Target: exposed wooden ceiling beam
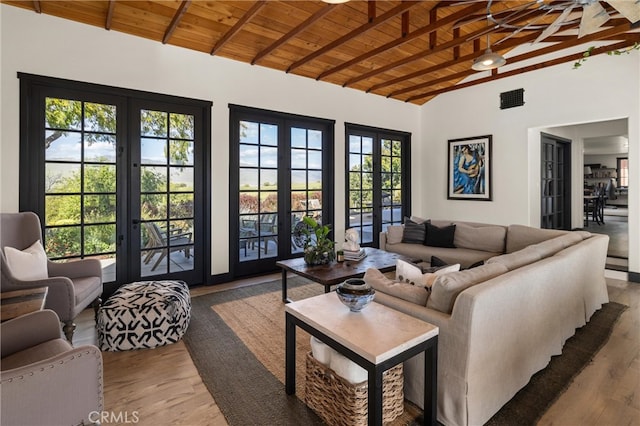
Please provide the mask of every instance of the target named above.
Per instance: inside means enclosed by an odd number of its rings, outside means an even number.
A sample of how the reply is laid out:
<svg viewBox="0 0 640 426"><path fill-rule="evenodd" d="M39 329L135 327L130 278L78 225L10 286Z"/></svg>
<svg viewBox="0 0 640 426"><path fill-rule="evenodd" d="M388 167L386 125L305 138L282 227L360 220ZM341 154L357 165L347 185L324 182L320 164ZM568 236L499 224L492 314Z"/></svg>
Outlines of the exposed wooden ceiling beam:
<svg viewBox="0 0 640 426"><path fill-rule="evenodd" d="M115 7L116 0L109 0L107 15L105 21L105 29L107 30L111 30L113 15L113 14Z"/></svg>
<svg viewBox="0 0 640 426"><path fill-rule="evenodd" d="M409 11L405 11L401 16L401 36L402 38L406 37L409 33L410 29L410 18Z"/></svg>
<svg viewBox="0 0 640 426"><path fill-rule="evenodd" d="M330 75L352 66L367 59L399 46L415 39L421 36L429 33L458 19L466 14L484 7L482 4L474 4L466 8L455 13L414 31L403 38L399 38L372 50L344 63L326 71L320 74L316 79L322 79ZM349 82L345 85L351 84Z"/></svg>
<svg viewBox="0 0 640 426"><path fill-rule="evenodd" d="M276 49L284 44L321 19L339 5L337 4L327 4L326 6L319 10L286 34L264 49L260 52L252 59L251 64L253 65Z"/></svg>
<svg viewBox="0 0 640 426"><path fill-rule="evenodd" d="M366 90L367 93L378 90L389 85L393 85L434 72L439 70L444 69L463 63L471 61L478 56L479 46L479 41L477 39L474 43L478 41L478 49L474 49L474 52L450 61L434 65L428 68L398 77L375 85ZM515 39L508 43L506 43L501 47L504 49L510 48L534 40L537 36L537 34L531 34ZM387 95L388 98L391 95Z"/></svg>
<svg viewBox="0 0 640 426"><path fill-rule="evenodd" d="M603 38L612 36L623 33L629 30L629 24L627 23L616 27L612 28L580 38L575 37L570 40L545 47L521 54L508 59L508 64L513 64L522 61L563 50L586 43L600 40ZM387 95L387 97L395 97L402 94L433 86L447 81L460 80L477 72L473 70L465 70L465 71L449 75L445 77L423 83L402 89L397 90ZM523 44L522 38L517 39L517 45ZM536 36L534 33L526 37ZM510 46L504 46L506 49ZM640 34L637 38L640 39Z"/></svg>
<svg viewBox="0 0 640 426"><path fill-rule="evenodd" d="M406 1L397 6L380 16L375 18L371 21L351 31L343 36L290 65L286 72L290 72L299 67L324 54L349 41L356 37L361 35L374 28L399 15L420 3L416 1Z"/></svg>
<svg viewBox="0 0 640 426"><path fill-rule="evenodd" d="M172 20L164 35L162 42L164 44L166 44L174 32L183 16L191 4L191 0L183 0Z"/></svg>
<svg viewBox="0 0 640 426"><path fill-rule="evenodd" d="M439 45L432 49L428 49L424 51L378 68L366 73L364 73L356 77L352 78L343 84L344 87L351 85L362 80L364 80L376 75L407 64L409 63L452 48L467 42L468 35L467 35ZM476 32L483 31L485 30L479 30Z"/></svg>
<svg viewBox="0 0 640 426"><path fill-rule="evenodd" d="M215 55L232 37L237 34L248 21L259 12L259 10L267 4L266 0L257 0L254 4L236 23L215 45L209 54Z"/></svg>
<svg viewBox="0 0 640 426"><path fill-rule="evenodd" d="M437 46L435 48L426 50L423 52L410 56L395 62L381 67L360 75L349 80L342 85L345 87L355 83L372 77L376 75L404 65L409 63L429 56L452 48L472 40L475 42L479 36L489 34L486 28L473 32L462 37L456 38L450 41ZM445 18L437 22L443 22ZM494 26L493 31L497 30ZM533 33L539 33L539 30Z"/></svg>
<svg viewBox="0 0 640 426"><path fill-rule="evenodd" d="M377 13L376 6L376 1L374 0L368 0L368 22L372 22L375 18Z"/></svg>
<svg viewBox="0 0 640 426"><path fill-rule="evenodd" d="M504 78L557 65L564 63L579 60L584 56L582 52L555 59L509 71L472 81L412 96L404 101L410 102L448 92ZM637 42L629 41L624 41L615 44L599 47L591 51L590 56L594 56L613 51L623 49L626 47L632 46Z"/></svg>

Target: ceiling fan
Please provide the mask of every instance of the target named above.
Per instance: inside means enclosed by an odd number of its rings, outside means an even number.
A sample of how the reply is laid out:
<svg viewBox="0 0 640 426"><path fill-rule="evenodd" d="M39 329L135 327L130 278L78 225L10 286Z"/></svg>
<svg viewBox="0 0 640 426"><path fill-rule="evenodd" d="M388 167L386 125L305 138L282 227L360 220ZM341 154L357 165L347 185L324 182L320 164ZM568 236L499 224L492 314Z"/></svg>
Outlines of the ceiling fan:
<svg viewBox="0 0 640 426"><path fill-rule="evenodd" d="M539 29L543 30L534 43L541 41L558 31L564 27L578 22L574 15L582 9L580 20L578 37L582 37L595 31L607 22L611 17L606 8L602 5L603 1L599 0L564 0L558 1L536 0L523 6L516 14L533 6L542 13L538 18L522 25L513 25L506 19L498 19L493 16L490 11L492 0L489 0L487 7L487 16L496 26L513 29L514 31L531 30ZM606 0L607 4L632 23L640 22L640 0ZM561 14L550 24L539 24L535 21L553 12Z"/></svg>
<svg viewBox="0 0 640 426"><path fill-rule="evenodd" d="M572 0L566 2L550 5L549 8L564 9L560 15L536 40L536 42L541 41L558 30L567 19L570 13L576 8L582 8L582 15L580 21L578 37L582 37L596 30L609 20L611 16L598 0ZM632 0L607 0L607 3L628 20L633 23L640 21L640 1Z"/></svg>

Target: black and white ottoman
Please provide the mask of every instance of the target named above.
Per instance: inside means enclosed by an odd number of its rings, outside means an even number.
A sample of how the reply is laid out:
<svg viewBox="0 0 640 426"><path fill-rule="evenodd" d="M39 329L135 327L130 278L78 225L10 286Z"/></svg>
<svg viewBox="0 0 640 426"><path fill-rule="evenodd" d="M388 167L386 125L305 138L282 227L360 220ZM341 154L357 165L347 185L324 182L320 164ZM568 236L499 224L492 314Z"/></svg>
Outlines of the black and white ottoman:
<svg viewBox="0 0 640 426"><path fill-rule="evenodd" d="M166 281L145 281L132 283L121 286L99 309L97 320L98 342L100 349L104 351L118 351L135 349L152 348L177 342L183 336L189 325L191 310L191 303L188 285L182 281Z"/></svg>

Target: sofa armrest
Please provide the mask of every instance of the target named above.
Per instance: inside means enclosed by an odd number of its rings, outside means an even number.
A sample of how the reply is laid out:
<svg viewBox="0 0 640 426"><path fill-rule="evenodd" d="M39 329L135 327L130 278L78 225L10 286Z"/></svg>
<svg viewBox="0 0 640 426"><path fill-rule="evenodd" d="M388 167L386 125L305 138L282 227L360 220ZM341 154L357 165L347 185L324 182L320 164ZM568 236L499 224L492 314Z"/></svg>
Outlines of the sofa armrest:
<svg viewBox="0 0 640 426"><path fill-rule="evenodd" d="M1 359L5 357L30 347L35 346L46 341L56 339L61 337L61 333L59 319L55 312L50 310L43 310L30 313L10 320L0 324L1 345Z"/></svg>
<svg viewBox="0 0 640 426"><path fill-rule="evenodd" d="M103 369L101 353L96 346L86 345L75 348L51 358L22 367L0 372L2 392L2 423L39 425L54 424L90 424L96 422L95 413L103 410Z"/></svg>
<svg viewBox="0 0 640 426"><path fill-rule="evenodd" d="M48 261L48 273L50 277L56 277L61 276L71 278L87 277L92 276L102 277L102 269L100 261L97 259L82 259L77 261L65 262L66 263Z"/></svg>
<svg viewBox="0 0 640 426"><path fill-rule="evenodd" d="M381 250L385 250L386 248L386 242L387 234L385 231L381 231L379 235L379 247Z"/></svg>

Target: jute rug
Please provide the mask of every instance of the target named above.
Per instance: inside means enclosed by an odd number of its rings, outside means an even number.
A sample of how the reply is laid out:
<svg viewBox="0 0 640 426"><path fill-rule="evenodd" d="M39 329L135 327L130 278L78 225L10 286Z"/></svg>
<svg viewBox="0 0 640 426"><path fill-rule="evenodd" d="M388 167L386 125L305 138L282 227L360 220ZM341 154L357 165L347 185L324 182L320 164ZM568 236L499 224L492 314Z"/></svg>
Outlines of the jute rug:
<svg viewBox="0 0 640 426"><path fill-rule="evenodd" d="M297 358L296 395L287 396L284 389L284 375L285 335L284 306L281 301L280 280L267 283L200 296L192 299L192 319L184 340L201 377L230 425L321 425L321 421L304 403L304 387L305 355L310 349L309 334L297 328L296 354ZM534 425L537 421L606 342L614 325L627 306L612 302L607 304L593 316L588 324L577 331L576 335L566 342L562 356L553 357L548 367L536 374L526 386L489 421L489 425ZM298 277L289 279L289 295L294 301L322 293L323 287ZM393 422L393 426L421 424L422 411L407 401L404 415Z"/></svg>

